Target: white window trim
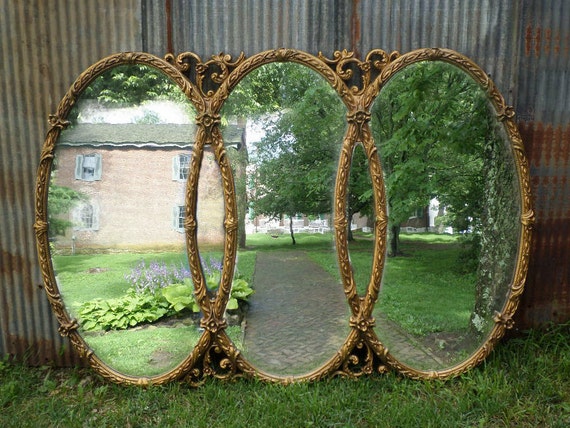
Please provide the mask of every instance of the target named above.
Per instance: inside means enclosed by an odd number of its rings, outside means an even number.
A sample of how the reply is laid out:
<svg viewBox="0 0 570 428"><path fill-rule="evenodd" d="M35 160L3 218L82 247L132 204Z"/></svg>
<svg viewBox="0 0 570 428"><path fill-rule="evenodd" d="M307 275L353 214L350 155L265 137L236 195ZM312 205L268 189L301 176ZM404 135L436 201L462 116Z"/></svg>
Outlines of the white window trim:
<svg viewBox="0 0 570 428"><path fill-rule="evenodd" d="M182 227L180 227L180 214L181 210L185 213L185 205L176 205L173 207L172 216L172 221L173 229L177 231L178 232L183 233L185 232L184 223L183 221L182 223Z"/></svg>
<svg viewBox="0 0 570 428"><path fill-rule="evenodd" d="M76 155L75 176L75 180L90 181L97 181L101 180L102 174L102 158L101 154L97 153L88 153L90 154L80 155ZM83 168L84 162L86 157L91 157L92 155L95 159L95 168L94 172L93 177L85 178Z"/></svg>
<svg viewBox="0 0 570 428"><path fill-rule="evenodd" d="M85 202L77 205L72 212L72 216L73 230L78 231L98 231L99 229L100 212L99 208L97 204L92 202ZM82 220L82 212L85 206L91 206L92 210L92 223L91 227L84 227Z"/></svg>
<svg viewBox="0 0 570 428"><path fill-rule="evenodd" d="M181 166L182 164L181 159L183 156L188 158L188 172L189 174L191 159L191 155L186 153L180 153L173 157L172 162L172 181L180 181L184 182L188 179L181 177L181 171L182 173Z"/></svg>

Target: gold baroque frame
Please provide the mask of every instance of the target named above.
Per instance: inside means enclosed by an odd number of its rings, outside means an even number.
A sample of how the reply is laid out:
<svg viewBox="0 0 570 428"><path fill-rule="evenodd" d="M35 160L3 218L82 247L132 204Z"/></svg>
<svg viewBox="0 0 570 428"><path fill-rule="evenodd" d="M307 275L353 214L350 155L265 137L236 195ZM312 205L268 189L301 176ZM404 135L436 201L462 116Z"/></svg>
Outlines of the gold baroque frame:
<svg viewBox="0 0 570 428"><path fill-rule="evenodd" d="M509 139L518 178L521 214L518 220L521 224L516 265L512 281L509 285L509 293L500 312L496 312L494 318L495 324L485 341L467 358L457 365L441 370L418 370L400 362L377 340L372 342L376 353L381 353L385 356L387 364L398 372L417 379L444 379L456 376L478 365L487 357L506 331L514 326L513 318L523 290L528 268L531 240L531 233L534 222L534 212L532 208L529 167L523 144L514 119L514 109L506 104L503 97L489 76L476 64L468 58L450 49L436 48L427 48L410 52L401 56L385 67L378 79L370 85L367 95L367 107L385 84L399 71L411 64L423 61L443 61L451 64L466 72L486 92L497 115L497 119L502 122Z"/></svg>
<svg viewBox="0 0 570 428"><path fill-rule="evenodd" d="M364 374L381 373L391 369L414 378L447 378L458 375L480 363L513 323L512 319L522 292L527 272L533 219L529 173L523 145L515 123L513 109L507 105L492 81L475 63L458 53L447 49L422 49L404 54L373 49L362 62L347 50L334 52L332 60L320 53L316 56L294 49L277 49L259 53L248 58L242 53L234 62L229 55L219 54L204 62L195 53L187 52L176 56L169 54L163 59L144 53L124 53L112 55L97 62L80 75L62 99L55 114L50 117L50 126L43 148L37 175L35 228L38 252L46 293L60 325L60 333L68 337L79 354L102 376L116 383L141 385L160 384L181 378L196 386L209 376L224 379L246 376L284 384L296 381L312 381L335 375L358 377ZM94 79L104 72L119 65L135 63L146 64L163 72L178 85L196 107L198 128L187 182L185 223L187 252L197 299L203 313L201 324L204 332L190 355L174 369L164 374L151 377L127 376L114 370L98 358L77 331L78 321L70 318L56 284L49 248L47 206L49 180L56 142L62 130L69 124L66 119L77 98ZM387 219L382 170L370 130L370 107L381 89L395 73L412 63L427 60L446 61L467 72L487 93L510 139L520 187L521 227L515 272L509 295L501 312L496 314L494 328L484 343L468 359L453 367L438 371L420 371L399 362L382 343L374 331L373 309L379 292L385 256ZM338 260L345 294L351 310L350 324L351 330L342 347L322 367L307 375L295 377L282 377L258 371L244 358L225 333L224 310L229 297L237 249L237 207L232 173L219 127L221 107L235 86L251 71L265 64L284 61L299 63L314 70L330 83L346 106L348 127L340 152L335 189L335 210L334 225ZM365 297L357 294L348 254L347 236L346 193L353 151L357 143L362 144L368 159L373 188L375 213L375 240L372 273ZM199 258L196 212L198 182L205 145L211 146L221 172L225 210L225 232L222 276L218 294L213 298L208 294Z"/></svg>

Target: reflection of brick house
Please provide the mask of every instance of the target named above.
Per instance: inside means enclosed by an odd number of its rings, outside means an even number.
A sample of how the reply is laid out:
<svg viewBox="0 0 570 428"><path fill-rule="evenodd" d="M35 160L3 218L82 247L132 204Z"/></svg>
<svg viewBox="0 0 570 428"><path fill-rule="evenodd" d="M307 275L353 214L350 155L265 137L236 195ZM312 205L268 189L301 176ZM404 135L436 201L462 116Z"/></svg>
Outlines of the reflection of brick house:
<svg viewBox="0 0 570 428"><path fill-rule="evenodd" d="M86 200L75 207L69 215L74 227L63 237L57 237L56 244L61 250L73 247L78 251L90 249L127 249L131 250L176 249L184 247L184 217L185 187L195 131L194 125L104 124L81 124L63 131L57 145L54 176L55 184L72 188L85 195ZM207 149L202 165L198 194L199 242L217 244L223 241L223 219L224 215L220 174L212 153ZM243 128L231 127L224 134L225 144L236 144L241 142Z"/></svg>
<svg viewBox="0 0 570 428"><path fill-rule="evenodd" d="M423 207L417 209L415 213L405 222L400 225L405 230L409 229L415 231L428 231L430 227L429 207Z"/></svg>
<svg viewBox="0 0 570 428"><path fill-rule="evenodd" d="M445 207L439 204L438 200L434 198L430 201L430 205L425 207L419 208L416 211L407 221L401 224L402 231L407 232L436 232L441 233L445 229L446 233L451 233L451 228L440 228L436 227L435 222L436 217L441 216L445 214Z"/></svg>

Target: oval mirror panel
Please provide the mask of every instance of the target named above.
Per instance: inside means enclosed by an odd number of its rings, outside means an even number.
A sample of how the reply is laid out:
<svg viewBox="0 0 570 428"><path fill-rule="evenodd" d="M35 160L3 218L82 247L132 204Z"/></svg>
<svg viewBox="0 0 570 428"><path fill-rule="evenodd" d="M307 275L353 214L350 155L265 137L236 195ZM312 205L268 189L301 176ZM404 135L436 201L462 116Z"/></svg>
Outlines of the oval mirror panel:
<svg viewBox="0 0 570 428"><path fill-rule="evenodd" d="M52 261L56 282L70 317L79 320L79 333L98 358L113 370L125 376L151 377L168 373L190 355L201 334L197 325L199 314L192 297L192 283L186 255L184 230L185 190L195 131L195 109L175 82L157 68L141 64L128 64L109 68L85 87L68 117L69 124L56 141L48 195L49 236Z"/></svg>
<svg viewBox="0 0 570 428"><path fill-rule="evenodd" d="M487 95L473 78L456 66L437 61L425 61L411 64L395 74L382 89L373 106L371 124L384 171L389 214L387 259L379 299L375 311L377 335L398 361L417 370L440 370L452 367L465 360L486 341L495 323L494 318L504 307L514 276L521 230L520 193L517 172L510 141Z"/></svg>
<svg viewBox="0 0 570 428"><path fill-rule="evenodd" d="M304 66L292 63L269 63L251 72L234 88L222 109L222 122L242 124L245 130L242 145L227 149L234 173L239 219L239 242L236 275L254 290L248 297L241 349L244 356L256 369L274 376L300 376L314 371L335 355L347 337L349 312L337 265L332 226L334 185L338 158L346 125L346 109L335 91L319 74Z"/></svg>
<svg viewBox="0 0 570 428"><path fill-rule="evenodd" d="M367 292L367 287L372 274L373 257L375 241L374 232L374 210L372 182L370 176L368 160L362 144L356 144L353 151L347 193L347 208L348 230L347 235L351 266L358 295L363 297Z"/></svg>

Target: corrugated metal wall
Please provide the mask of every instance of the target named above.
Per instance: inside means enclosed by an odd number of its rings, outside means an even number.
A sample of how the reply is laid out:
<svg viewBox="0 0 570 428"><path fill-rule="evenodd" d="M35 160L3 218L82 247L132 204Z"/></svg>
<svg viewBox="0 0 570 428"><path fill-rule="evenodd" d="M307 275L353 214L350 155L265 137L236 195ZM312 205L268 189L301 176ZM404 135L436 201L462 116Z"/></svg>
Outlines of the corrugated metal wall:
<svg viewBox="0 0 570 428"><path fill-rule="evenodd" d="M519 314L519 322L524 325L534 325L551 321L560 322L570 319L570 2L564 0L525 2L521 17L521 32L519 40L519 54L516 81L516 105L519 116L519 126L530 162L536 214L535 237L532 249L527 284Z"/></svg>
<svg viewBox="0 0 570 428"><path fill-rule="evenodd" d="M67 341L60 338L44 292L39 286L42 282L35 249L35 235L33 231L35 179L42 143L48 128L47 121L48 114L55 112L58 103L78 75L88 66L102 57L118 51L142 49L140 1L115 1L103 0L91 1L32 0L28 1L2 0L0 4L0 44L1 48L0 71L0 222L0 355L9 354L26 359L32 364L42 364L51 360L60 365L68 365L76 361L74 355L61 347L68 349Z"/></svg>
<svg viewBox="0 0 570 428"><path fill-rule="evenodd" d="M470 57L490 74L509 103L515 106L530 159L537 220L528 282L518 319L520 327L535 326L548 321L570 320L570 267L570 184L569 89L570 1L454 0L329 0L216 0L195 1L169 0L92 0L88 2L69 0L0 0L3 12L0 16L0 115L2 122L0 129L0 354L11 354L35 364L53 361L60 366L77 362L72 353L60 350L67 342L61 339L42 290L33 234L35 175L41 147L47 128L47 118L78 74L98 59L118 51L143 50L162 57L167 52L195 51L204 59L222 51L236 56L243 50L247 55L277 47L289 47L330 56L334 50L347 48L362 55L374 48L405 52L422 47L438 46L454 49Z"/></svg>

